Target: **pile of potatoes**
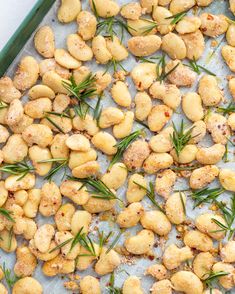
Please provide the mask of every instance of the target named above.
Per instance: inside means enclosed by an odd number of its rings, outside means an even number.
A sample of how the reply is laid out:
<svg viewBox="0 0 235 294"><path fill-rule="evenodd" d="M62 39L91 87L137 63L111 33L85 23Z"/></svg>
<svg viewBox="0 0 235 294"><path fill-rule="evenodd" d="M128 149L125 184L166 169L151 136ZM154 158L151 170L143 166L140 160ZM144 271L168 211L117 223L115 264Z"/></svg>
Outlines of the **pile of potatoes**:
<svg viewBox="0 0 235 294"><path fill-rule="evenodd" d="M154 294L170 294L175 291L190 294L221 294L223 290L233 291L235 286L235 239L228 240L225 233L217 223L227 226L226 221L218 209L202 212L198 210L196 218L192 220L185 210L189 199L188 193L174 191L174 184L183 177L188 180L189 190L202 189L217 180L223 189L229 192L235 192L235 169L221 168L217 165L226 153L228 143L235 130L235 113L222 114L216 110L227 101L218 79L207 72L198 76L183 60L198 61L204 53L206 38L215 38L224 34L228 43L222 47L221 54L229 70L235 73L235 25L222 14L216 15L204 12L203 7L209 6L214 0L142 0L121 6L115 0L89 0L90 10L82 10L83 3L79 0L62 0L58 12L58 21L64 24L77 21L78 29L67 36L65 47L57 49L54 32L50 26L40 26L34 37L34 43L38 56L23 56L13 77L4 76L0 80L0 114L0 161L1 167L7 164L16 164L28 159L35 170L20 179L18 175L0 174L0 207L10 212L14 222L0 214L0 248L6 252L17 254L13 271L20 279L13 285L12 294L43 294L43 286L33 277L39 261L43 275L50 277L77 273L82 275L78 282L75 278L63 284L67 289L84 294L102 294L106 289L101 287L100 277L111 274L123 264L126 257L130 259L153 256L156 245L161 243L162 255L147 268L142 276L128 276L122 286L122 294L136 294L147 293L140 283L149 274L154 282L149 291ZM100 246L98 241L93 242L95 255L90 255L88 250L78 242L71 250L72 239L81 231L93 237L97 232L91 229L94 217L112 213L114 223L123 231L136 226L140 227L136 234L126 233L124 243L109 249L109 245ZM89 111L84 118L74 114L74 98L64 85L72 76L78 85L92 73L95 78L95 92L90 99L94 99L103 92L107 93L115 106L103 107L98 121ZM53 167L53 159L65 159L73 177L84 179L89 177L98 178L115 194L119 195L118 189L127 186L123 198L123 205L118 205L118 199L101 199L93 197L92 192L79 181L64 179L59 183L44 181L41 187L36 186L37 178L46 176ZM161 51L168 56L165 71L169 73L164 81L159 81L155 62L136 62L128 74L122 69L115 72L105 71L103 66L114 61L120 63L130 56L147 58ZM118 151L117 143L133 132L135 121L145 124L150 131L148 137L141 136L128 145L119 161L102 173L99 156L102 152L109 161ZM171 140L174 131L171 118L181 105L183 114L190 123L187 127L192 133L190 139L178 155ZM99 20L117 16L127 23L130 36L125 45L118 36L111 37L96 33ZM156 177L152 184L156 193L162 200L161 209L146 204L149 175ZM210 272L216 273L224 270L228 275L220 277L212 290L207 288L204 282ZM199 14L187 13L177 23L171 22L175 15L190 10L196 6L200 7ZM170 241L166 243L174 226L180 235L181 243ZM228 87L235 102L235 78L231 74L228 79ZM172 166L189 166L197 164L197 168L186 172L175 172ZM85 61L100 64L100 69L93 73ZM134 97L127 80L129 75L136 90ZM5 294L9 293L5 285L0 282L0 293ZM230 9L235 15L235 0L229 0ZM205 135L210 135L211 145L204 146ZM86 275L86 269L94 268L94 276ZM43 222L37 223L37 215L43 216ZM4 279L4 272L0 270L0 279ZM62 115L69 108L70 116ZM145 30L152 23L152 30ZM187 91L182 92L182 87L188 87ZM197 90L189 89L196 84ZM25 242L18 240L19 235ZM27 101L21 99L26 95Z"/></svg>

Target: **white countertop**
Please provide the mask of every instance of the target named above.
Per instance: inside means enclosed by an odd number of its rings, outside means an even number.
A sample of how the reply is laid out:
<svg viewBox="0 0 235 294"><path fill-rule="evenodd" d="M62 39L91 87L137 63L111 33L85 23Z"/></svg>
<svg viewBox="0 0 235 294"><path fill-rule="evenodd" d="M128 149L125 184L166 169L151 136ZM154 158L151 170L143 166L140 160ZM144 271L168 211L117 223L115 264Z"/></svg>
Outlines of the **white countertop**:
<svg viewBox="0 0 235 294"><path fill-rule="evenodd" d="M4 0L0 1L2 2L0 12L0 18L1 22L0 31L0 50L1 50L15 31L36 2L38 1L36 0L11 0L3 1Z"/></svg>

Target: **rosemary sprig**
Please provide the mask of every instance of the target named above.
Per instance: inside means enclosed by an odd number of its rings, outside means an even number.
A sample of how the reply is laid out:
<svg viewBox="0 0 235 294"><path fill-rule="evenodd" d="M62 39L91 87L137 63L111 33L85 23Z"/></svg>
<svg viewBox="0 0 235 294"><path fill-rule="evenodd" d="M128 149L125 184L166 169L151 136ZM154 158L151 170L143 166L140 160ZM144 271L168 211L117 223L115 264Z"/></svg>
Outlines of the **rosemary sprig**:
<svg viewBox="0 0 235 294"><path fill-rule="evenodd" d="M106 252L107 255L115 246L118 242L122 234L122 231L118 233L118 234L111 244L108 248Z"/></svg>
<svg viewBox="0 0 235 294"><path fill-rule="evenodd" d="M200 190L196 190L190 195L195 202L194 207L194 209L203 203L208 203L212 202L212 203L225 191L224 189L220 187L211 189L207 187L207 188L202 189Z"/></svg>
<svg viewBox="0 0 235 294"><path fill-rule="evenodd" d="M0 110L8 107L8 104L7 104L2 101L0 101Z"/></svg>
<svg viewBox="0 0 235 294"><path fill-rule="evenodd" d="M83 103L79 103L79 104L74 106L73 109L75 113L75 116L79 116L80 118L84 120L85 119L87 114L89 110L89 106L87 106L87 105Z"/></svg>
<svg viewBox="0 0 235 294"><path fill-rule="evenodd" d="M138 57L138 60L142 63L153 63L154 64L156 60L158 60L162 57L158 56L153 56L148 58L142 57Z"/></svg>
<svg viewBox="0 0 235 294"><path fill-rule="evenodd" d="M68 113L64 111L60 113L59 112L51 111L47 111L46 114L49 114L61 117L64 117L71 118L70 114L68 114Z"/></svg>
<svg viewBox="0 0 235 294"><path fill-rule="evenodd" d="M5 263L4 261L3 266L1 266L1 268L4 274L4 277L9 288L11 289L14 285L20 278L21 277L16 276L14 273L12 274L10 269L7 269Z"/></svg>
<svg viewBox="0 0 235 294"><path fill-rule="evenodd" d="M48 252L51 253L57 250L62 248L63 247L67 244L71 242L74 238L69 238L69 239L56 246Z"/></svg>
<svg viewBox="0 0 235 294"><path fill-rule="evenodd" d="M9 231L8 247L8 251L9 250L11 249L13 234L13 226L12 226Z"/></svg>
<svg viewBox="0 0 235 294"><path fill-rule="evenodd" d="M63 84L64 88L70 92L78 101L78 106L79 107L75 108L75 112L82 118L85 118L87 112L89 108L93 107L85 101L88 98L92 96L96 93L95 80L96 82L96 76L90 73L81 83L77 84L73 76L71 76L69 82L65 82L64 80Z"/></svg>
<svg viewBox="0 0 235 294"><path fill-rule="evenodd" d="M59 132L64 133L64 131L59 125L54 122L54 120L47 115L46 114L45 119L48 120Z"/></svg>
<svg viewBox="0 0 235 294"><path fill-rule="evenodd" d="M79 179L75 177L68 177L70 180L82 182L83 184L80 189L86 185L92 188L91 189L91 190L87 192L91 193L91 196L94 198L102 199L107 200L111 200L116 199L120 201L123 201L117 197L108 187L105 183L103 183L100 179L92 178Z"/></svg>
<svg viewBox="0 0 235 294"><path fill-rule="evenodd" d="M35 170L34 167L31 166L26 163L28 162L23 161L18 163L5 165L1 167L0 166L0 171L10 174L15 175L19 175L18 181L25 177L27 174Z"/></svg>
<svg viewBox="0 0 235 294"><path fill-rule="evenodd" d="M37 163L55 163L57 164L53 167L45 178L45 180L51 181L54 175L58 173L62 168L66 168L68 163L68 159L66 158L51 158L53 159L42 160Z"/></svg>
<svg viewBox="0 0 235 294"><path fill-rule="evenodd" d="M189 64L183 64L186 66L190 68L199 75L200 73L201 75L201 71L202 71L210 75L215 76L216 76L216 74L212 72L203 66L200 65L196 62L195 57L194 59L189 61Z"/></svg>
<svg viewBox="0 0 235 294"><path fill-rule="evenodd" d="M95 85L96 77L94 74L93 76L91 72L83 81L78 84L76 82L73 75L72 77L71 75L69 82L65 82L64 80L63 84L64 88L68 90L72 95L76 97L79 102L81 102L81 101L87 104L88 105L84 100L89 97L93 95L96 91Z"/></svg>
<svg viewBox="0 0 235 294"><path fill-rule="evenodd" d="M180 128L178 130L176 127L173 121L173 124L172 122L174 131L172 135L170 135L171 140L176 153L178 157L180 153L183 149L188 143L192 137L192 135L191 135L193 127L186 131L185 132L185 127L184 122L185 121L181 120Z"/></svg>
<svg viewBox="0 0 235 294"><path fill-rule="evenodd" d="M121 160L122 157L124 152L128 147L131 143L139 137L143 131L143 128L132 133L124 138L118 143L114 146L117 147L117 152L113 157L110 163L110 167L114 165L116 163Z"/></svg>
<svg viewBox="0 0 235 294"><path fill-rule="evenodd" d="M225 219L226 224L221 223L221 222L214 218L211 219L222 229L212 232L225 232L227 236L228 233L228 239L231 239L233 236L235 231L235 227L232 227L233 224L235 219L235 195L234 195L231 200L231 205L230 207L226 206L225 205L223 202L217 202L216 200L216 205L218 206L221 211L223 215L224 221Z"/></svg>
<svg viewBox="0 0 235 294"><path fill-rule="evenodd" d="M157 81L160 81L161 84L168 76L169 75L178 67L180 63L177 63L173 68L166 72L166 65L165 54L164 54L159 58L159 62L158 60L156 71L157 71Z"/></svg>
<svg viewBox="0 0 235 294"><path fill-rule="evenodd" d="M211 290L213 288L212 283L215 282L217 283L218 279L221 277L225 276L229 274L228 272L220 271L218 272L211 272L207 274L204 275L207 276L208 274L208 276L204 281L205 285Z"/></svg>
<svg viewBox="0 0 235 294"><path fill-rule="evenodd" d="M171 24L174 25L178 23L187 13L188 12L181 12L179 13L178 13L174 15L164 18L167 19L172 19Z"/></svg>
<svg viewBox="0 0 235 294"><path fill-rule="evenodd" d="M137 119L135 120L138 124L142 125L142 126L150 131L150 129L148 125L142 121L141 121Z"/></svg>
<svg viewBox="0 0 235 294"><path fill-rule="evenodd" d="M155 21L148 19L144 19L146 18L142 19L143 20L148 22L150 24L145 26L144 26L140 29L142 30L144 35L146 35L150 33L150 32L158 27L158 23Z"/></svg>
<svg viewBox="0 0 235 294"><path fill-rule="evenodd" d="M105 231L101 231L101 233L98 229L98 232L99 246L101 250L107 242L108 242L110 238L113 234L113 232L109 232L106 236L104 232Z"/></svg>
<svg viewBox="0 0 235 294"><path fill-rule="evenodd" d="M78 239L78 241L82 247L84 247L88 252L89 250L90 255L95 257L97 256L94 246L93 241L89 238L91 237L87 236L84 232L83 235L82 233Z"/></svg>
<svg viewBox="0 0 235 294"><path fill-rule="evenodd" d="M113 41L114 35L118 36L121 32L121 39L122 41L124 36L124 32L125 30L128 34L129 33L129 29L133 29L131 30L135 29L129 26L129 25L119 18L113 16L102 20L99 20L97 26L97 33L95 34L99 35L102 34L110 36L110 37ZM119 32L114 28L119 28Z"/></svg>
<svg viewBox="0 0 235 294"><path fill-rule="evenodd" d="M163 82L168 76L170 74L178 67L180 63L177 63L173 68L166 72L166 58L164 53L162 56L155 56L147 58L143 57L139 57L138 60L140 60L141 63L149 63L156 64L157 80L158 81ZM154 61L158 61L157 63Z"/></svg>
<svg viewBox="0 0 235 294"><path fill-rule="evenodd" d="M122 292L123 291L119 288L115 287L115 279L114 272L112 272L112 274L110 276L109 285L106 287L109 292L109 294L121 294Z"/></svg>
<svg viewBox="0 0 235 294"><path fill-rule="evenodd" d="M99 96L94 110L93 117L97 122L98 127L99 125L99 121L102 110L102 106L99 104L101 104L102 94L100 95Z"/></svg>
<svg viewBox="0 0 235 294"><path fill-rule="evenodd" d="M12 212L8 210L1 207L0 210L0 214L2 215L8 220L14 223L15 221L13 217L11 216Z"/></svg>
<svg viewBox="0 0 235 294"><path fill-rule="evenodd" d="M72 250L79 242L81 235L81 233L83 229L83 226L78 232L74 238L73 237L73 241L71 245L70 251L72 251Z"/></svg>
<svg viewBox="0 0 235 294"><path fill-rule="evenodd" d="M146 191L146 195L154 205L155 206L161 211L164 212L164 211L160 205L156 202L155 197L154 186L152 182L149 183L149 188L147 188L140 184L134 181L135 184L140 188Z"/></svg>
<svg viewBox="0 0 235 294"><path fill-rule="evenodd" d="M231 102L230 104L229 102L229 105L225 107L219 107L218 106L217 111L221 113L226 114L234 113L235 111L235 104Z"/></svg>
<svg viewBox="0 0 235 294"><path fill-rule="evenodd" d="M107 63L106 68L104 74L106 74L111 67L113 72L117 72L119 68L124 71L127 72L127 71L123 66L120 61L118 61L113 58Z"/></svg>
<svg viewBox="0 0 235 294"><path fill-rule="evenodd" d="M115 16L110 17L103 19L99 16L94 0L92 0L92 7L98 23L97 24L97 28L96 35L101 35L99 34L103 33L106 35L108 34L111 38L113 40L114 35L120 35L121 32L121 39L122 41L124 36L124 32L125 30L128 34L129 33L129 29L136 31L135 29L131 27L121 19ZM117 33L117 31L115 30L115 27L118 27L120 30L121 31Z"/></svg>

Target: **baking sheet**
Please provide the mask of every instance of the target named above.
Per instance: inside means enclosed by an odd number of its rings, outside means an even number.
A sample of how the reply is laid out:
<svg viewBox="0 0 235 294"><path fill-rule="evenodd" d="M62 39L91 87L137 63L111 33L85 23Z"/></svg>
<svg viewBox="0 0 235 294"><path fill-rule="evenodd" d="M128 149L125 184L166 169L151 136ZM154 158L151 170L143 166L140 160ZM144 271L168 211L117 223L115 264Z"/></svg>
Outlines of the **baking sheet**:
<svg viewBox="0 0 235 294"><path fill-rule="evenodd" d="M121 287L125 279L130 275L135 275L141 278L141 283L145 293L149 293L150 286L156 281L148 276L143 276L147 267L157 262L161 261L162 249L158 245L154 249L155 260L151 260L147 258L132 258L130 266L123 262L115 272L115 286ZM222 42L213 55L213 58L209 58L214 48L210 47L212 39L205 37L206 43L206 49L202 57L199 61L199 64L216 73L221 87L224 91L224 96L227 101L231 100L231 96L228 91L226 76L231 74L228 68L223 61L220 52L221 48L225 42L225 36L220 36L217 40ZM66 38L68 34L77 32L77 26L76 22L64 25L58 22L56 16L59 3L57 0L55 4L42 21L41 25L50 25L55 32L56 48L66 48ZM59 294L69 292L63 287L63 283L68 280L66 277L58 276L52 278L48 278L43 275L41 269L42 262L39 262L34 277L43 285L44 293ZM12 76L21 58L26 55L33 55L39 62L42 58L37 53L34 48L32 36L8 70L7 75ZM215 0L213 4L204 9L199 9L199 13L206 11L217 14L225 14L233 20L233 15L229 12L228 1L219 1ZM208 205L202 208L193 210L193 202L188 197L187 204L187 216L189 220L194 218L200 213L207 211ZM113 239L119 231L118 226L110 221L98 221L98 228L107 232L112 231L116 232ZM15 254L7 254L1 251L0 263L6 262L7 268L13 268L15 261ZM232 145L229 145L229 160L231 161L226 164L222 162L217 165L220 167L226 167L235 170L233 151ZM174 227L169 238L165 243L166 246L172 243L182 246L182 241L176 238L177 233ZM133 56L129 55L129 58L122 63L125 68L129 71L139 62ZM122 245L127 234L133 235L143 228L139 224L135 227L127 230L125 234L120 238L119 245ZM178 109L171 119L178 125L182 118L190 125L192 124L182 115L181 109ZM107 170L108 164L107 157L98 152L98 160L102 168L103 173ZM105 97L102 101L103 107L115 105L108 91L105 91ZM188 188L187 181L179 177L174 187L175 190ZM109 280L109 275L101 277L102 293L108 293L105 287ZM46 223L53 223L53 218L46 218L38 215L37 220L39 225ZM133 99L137 91L136 90L130 76L127 80ZM85 63L94 71L105 67L96 64L94 61ZM81 276L92 275L96 277L98 276L91 268L83 272L76 272ZM146 197L142 202L146 210L155 209ZM125 193L126 185L117 191L119 197L125 200ZM209 146L212 142L208 135L200 144L202 146ZM189 89L180 88L182 93L189 91L196 91L197 87L197 82L193 87ZM37 178L36 187L40 188L44 182L42 178ZM88 0L83 0L82 5L84 10L89 9ZM94 217L91 229L97 226L98 217ZM130 0L118 0L117 2L121 5L131 2ZM135 123L132 131L142 128L141 124ZM54 179L58 185L61 181L62 173ZM154 181L156 176L146 176L147 181ZM154 134L145 129L147 139ZM96 242L97 239L97 233L92 232L91 235ZM230 194L224 193L221 199L227 199ZM156 245L161 241L157 235L155 235ZM211 186L218 187L218 182L214 181ZM162 197L156 196L157 201L162 202ZM122 210L117 203L116 208L117 211ZM153 104L159 104L158 100L154 99ZM127 40L127 34L124 39L124 45ZM24 101L28 100L26 96L22 100ZM69 202L66 197L63 202ZM95 105L96 100L91 102ZM162 53L158 52L155 56ZM230 292L235 293L235 290Z"/></svg>

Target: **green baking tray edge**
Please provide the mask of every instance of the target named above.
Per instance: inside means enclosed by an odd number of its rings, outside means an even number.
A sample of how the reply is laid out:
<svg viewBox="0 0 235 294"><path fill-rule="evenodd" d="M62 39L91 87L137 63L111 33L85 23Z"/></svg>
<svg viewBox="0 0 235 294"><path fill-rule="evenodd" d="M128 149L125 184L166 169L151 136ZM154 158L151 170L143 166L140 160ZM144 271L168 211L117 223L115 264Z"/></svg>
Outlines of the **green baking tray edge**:
<svg viewBox="0 0 235 294"><path fill-rule="evenodd" d="M21 50L32 34L55 2L57 0L39 0L37 2L16 31L1 51L0 54L0 77L2 77L10 65Z"/></svg>

